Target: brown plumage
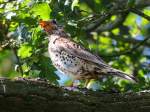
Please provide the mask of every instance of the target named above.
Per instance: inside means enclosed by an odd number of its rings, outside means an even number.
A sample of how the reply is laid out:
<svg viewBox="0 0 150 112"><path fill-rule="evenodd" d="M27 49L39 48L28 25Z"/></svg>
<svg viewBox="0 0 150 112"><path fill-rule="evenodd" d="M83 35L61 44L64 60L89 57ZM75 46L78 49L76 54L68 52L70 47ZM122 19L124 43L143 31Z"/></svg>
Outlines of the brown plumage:
<svg viewBox="0 0 150 112"><path fill-rule="evenodd" d="M69 75L75 79L97 79L104 75L112 75L120 77L128 80L135 81L135 79L134 77L123 72L119 70L113 68L104 62L100 57L93 54L92 53L69 38L69 36L64 32L63 28L58 26L56 22L57 21L51 20L49 21L40 21L40 24L43 29L47 32L49 40L49 43L48 48L49 54L54 66L59 70L68 75Z"/></svg>

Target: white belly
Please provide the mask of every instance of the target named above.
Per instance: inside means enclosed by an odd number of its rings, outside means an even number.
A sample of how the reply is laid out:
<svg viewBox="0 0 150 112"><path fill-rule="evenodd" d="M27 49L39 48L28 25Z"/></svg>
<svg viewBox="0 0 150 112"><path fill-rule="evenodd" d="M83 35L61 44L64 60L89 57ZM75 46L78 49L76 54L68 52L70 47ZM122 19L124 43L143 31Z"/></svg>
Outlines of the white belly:
<svg viewBox="0 0 150 112"><path fill-rule="evenodd" d="M49 45L49 53L51 60L53 64L57 69L61 71L65 74L70 76L74 78L78 75L81 73L79 73L82 66L81 61L79 58L75 57L71 56L73 55L68 55L66 52L57 50L57 48L52 46L53 45Z"/></svg>

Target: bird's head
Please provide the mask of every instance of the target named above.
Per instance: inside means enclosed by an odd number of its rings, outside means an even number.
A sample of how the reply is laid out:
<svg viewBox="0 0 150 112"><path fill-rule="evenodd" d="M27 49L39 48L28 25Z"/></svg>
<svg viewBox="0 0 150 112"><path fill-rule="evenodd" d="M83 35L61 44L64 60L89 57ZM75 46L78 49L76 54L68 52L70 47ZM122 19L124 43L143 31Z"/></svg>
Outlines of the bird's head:
<svg viewBox="0 0 150 112"><path fill-rule="evenodd" d="M58 30L58 28L56 20L52 20L46 21L41 20L39 23L40 25L47 33L52 34L54 33L52 32L56 32L54 31Z"/></svg>

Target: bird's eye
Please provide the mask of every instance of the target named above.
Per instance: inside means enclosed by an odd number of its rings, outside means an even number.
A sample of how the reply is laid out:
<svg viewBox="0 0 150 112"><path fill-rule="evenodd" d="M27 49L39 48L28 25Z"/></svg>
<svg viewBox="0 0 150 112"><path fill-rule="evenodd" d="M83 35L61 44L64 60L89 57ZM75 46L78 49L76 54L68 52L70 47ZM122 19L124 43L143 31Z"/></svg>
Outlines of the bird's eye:
<svg viewBox="0 0 150 112"><path fill-rule="evenodd" d="M53 24L57 24L56 20L53 19L52 22Z"/></svg>

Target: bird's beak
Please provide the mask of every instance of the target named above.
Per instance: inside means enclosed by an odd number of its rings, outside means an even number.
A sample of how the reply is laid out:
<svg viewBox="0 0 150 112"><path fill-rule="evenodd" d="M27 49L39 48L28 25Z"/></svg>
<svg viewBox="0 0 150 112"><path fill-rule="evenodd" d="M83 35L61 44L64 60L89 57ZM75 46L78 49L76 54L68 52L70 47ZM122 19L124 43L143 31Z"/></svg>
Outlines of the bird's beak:
<svg viewBox="0 0 150 112"><path fill-rule="evenodd" d="M53 24L49 21L40 21L39 24L41 27L42 28L47 32L49 32L53 30L54 28Z"/></svg>
<svg viewBox="0 0 150 112"><path fill-rule="evenodd" d="M46 24L46 21L42 21L42 19L39 23L39 24L43 29Z"/></svg>

